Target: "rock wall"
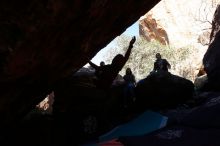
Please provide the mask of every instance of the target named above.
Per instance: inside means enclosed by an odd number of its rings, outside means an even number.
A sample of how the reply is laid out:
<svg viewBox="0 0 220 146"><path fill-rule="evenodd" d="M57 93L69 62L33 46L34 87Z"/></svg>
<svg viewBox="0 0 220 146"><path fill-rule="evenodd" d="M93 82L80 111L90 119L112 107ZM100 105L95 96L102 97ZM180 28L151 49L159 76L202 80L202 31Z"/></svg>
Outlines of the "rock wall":
<svg viewBox="0 0 220 146"><path fill-rule="evenodd" d="M202 59L207 49L210 42L211 25L214 12L220 0L212 0L208 1L202 0L184 0L180 1L172 0L162 0L150 11L140 18L139 23L139 31L140 35L147 39L149 41L156 40L162 43L162 44L171 46L171 48L176 48L193 49L192 53L188 57L188 58L184 63L180 63L179 68L171 71L174 73L180 75L181 70L188 70L189 71L194 70L192 73L192 80L197 73L198 75L199 69L202 65Z"/></svg>
<svg viewBox="0 0 220 146"><path fill-rule="evenodd" d="M164 44L169 44L179 48L190 45L201 48L204 44L206 49L209 41L209 35L211 31L211 22L214 12L219 0L212 0L208 1L200 0L184 0L180 1L172 0L163 0L157 4L152 10L144 15L140 20L140 34L149 40L154 39L158 40Z"/></svg>
<svg viewBox="0 0 220 146"><path fill-rule="evenodd" d="M208 82L206 85L206 89L209 90L220 90L220 76L219 78L220 72L220 48L220 27L220 8L219 4L216 10L212 23L212 30L210 38L210 41L211 43L203 59L203 64L208 76Z"/></svg>
<svg viewBox="0 0 220 146"><path fill-rule="evenodd" d="M152 14L148 14L150 15L146 15L145 18L140 20L139 23L139 31L140 35L146 39L148 41L156 40L160 42L160 43L164 45L168 45L169 43L169 41L167 33L162 26L160 26L157 22L152 16Z"/></svg>
<svg viewBox="0 0 220 146"><path fill-rule="evenodd" d="M160 0L125 0L120 1L100 0L88 1L74 0L23 0L19 1L0 1L0 90L0 111L1 119L0 123L7 123L16 119L20 119L24 114L37 104L52 91L57 81L62 80L75 72L84 65L102 48L114 38L123 32L126 28L139 19L139 17L145 13L155 5Z"/></svg>

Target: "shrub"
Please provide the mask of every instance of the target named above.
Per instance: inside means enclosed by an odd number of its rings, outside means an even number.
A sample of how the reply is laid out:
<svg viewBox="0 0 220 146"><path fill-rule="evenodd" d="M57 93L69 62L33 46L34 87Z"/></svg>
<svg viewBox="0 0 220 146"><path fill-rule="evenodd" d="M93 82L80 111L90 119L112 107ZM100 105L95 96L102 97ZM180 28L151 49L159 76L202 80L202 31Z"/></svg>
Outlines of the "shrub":
<svg viewBox="0 0 220 146"><path fill-rule="evenodd" d="M167 46L163 45L156 41L150 42L146 41L145 39L141 37L137 37L137 39L132 50L132 52L129 59L124 67L120 73L120 74L124 74L127 67L130 67L138 80L143 78L147 76L153 69L153 65L155 60L155 53L159 53L163 56L161 57L167 59L170 64L171 64L171 68L170 72L174 74L178 75L191 80L193 81L194 80L196 67L193 65L192 60L196 57L192 57L198 50L190 46L182 48L175 48L171 46ZM126 51L130 41L131 37L130 37L123 35L116 39L116 44L115 48L111 48L109 52L107 54L105 60L105 62L110 63L114 56L119 53L124 54Z"/></svg>

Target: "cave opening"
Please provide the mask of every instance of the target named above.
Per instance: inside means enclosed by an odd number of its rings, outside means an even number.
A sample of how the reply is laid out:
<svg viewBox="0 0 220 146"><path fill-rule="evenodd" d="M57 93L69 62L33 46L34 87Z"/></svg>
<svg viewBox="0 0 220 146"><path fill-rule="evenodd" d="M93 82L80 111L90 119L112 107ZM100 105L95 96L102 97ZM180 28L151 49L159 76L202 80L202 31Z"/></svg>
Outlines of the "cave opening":
<svg viewBox="0 0 220 146"><path fill-rule="evenodd" d="M140 143L144 145L153 141L160 145L167 145L161 142L165 140L170 145L176 145L184 140L184 145L200 145L200 143L208 143L205 139L210 139L215 143L219 143L218 137L219 111L219 67L218 38L218 10L214 16L214 20L212 17L218 2L217 0L207 1L201 0L178 2L174 0L163 0L153 9L149 13L145 13L160 0L136 1L135 0L111 2L107 0L90 2L77 1L32 1L15 2L11 6L10 2L1 2L0 8L0 26L7 28L0 29L0 57L0 83L2 91L0 93L0 111L2 118L0 125L2 132L0 136L3 144L14 144L29 145L34 143L38 145L80 145L84 143L98 143L105 139L109 140L109 133L120 132L115 141L110 141L109 145L116 144L123 145ZM133 35L136 37L129 59L109 90L98 89L95 82L97 78L94 74L95 70L90 67L77 70L85 64L106 44L116 36L124 31L127 26L131 26L133 22L136 28L135 34L123 34L116 38L114 42L108 46L106 51L97 60L93 59L96 64L104 60L108 65L116 54L125 53ZM158 52L171 64L169 72L152 71L154 67L155 56ZM127 68L131 68L136 78L134 93L130 92L130 86L125 86L123 77ZM159 118L155 131L159 126L159 130L147 135L146 130L150 130ZM208 75L196 84L197 76L204 75L204 67ZM148 128L144 122L149 122L148 119L154 119ZM10 40L11 35L15 32L15 36ZM137 20L140 15L144 15L138 21ZM131 96L127 98L127 90ZM122 127L131 124L128 128ZM177 138L177 143L172 140ZM24 116L30 110L29 115ZM208 47L208 52L204 55ZM216 119L211 121L206 119ZM160 129L166 125L165 129Z"/></svg>
<svg viewBox="0 0 220 146"><path fill-rule="evenodd" d="M210 37L212 25L211 24L215 10L217 6L217 0L210 3L203 1L199 1L190 2L186 1L184 6L180 3L172 4L173 0L162 0L157 5L144 15L139 18L139 20L132 25L124 32L118 36L109 44L98 53L92 60L95 64L99 65L100 62L103 61L109 64L115 55L125 52L128 43L132 36L136 36L138 40L137 44L134 48L128 61L120 73L123 76L127 67L131 67L138 80L139 80L147 76L153 69L153 62L155 59L155 54L160 52L164 58L168 59L171 63L172 68L171 68L170 72L188 79L194 82L197 77L205 74L202 60L210 42Z"/></svg>

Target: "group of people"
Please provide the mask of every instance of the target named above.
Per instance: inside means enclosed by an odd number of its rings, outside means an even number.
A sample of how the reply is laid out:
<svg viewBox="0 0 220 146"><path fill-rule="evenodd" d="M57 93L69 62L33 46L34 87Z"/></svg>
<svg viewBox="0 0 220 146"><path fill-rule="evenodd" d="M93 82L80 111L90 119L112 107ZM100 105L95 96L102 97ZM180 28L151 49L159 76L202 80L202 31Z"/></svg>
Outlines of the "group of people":
<svg viewBox="0 0 220 146"><path fill-rule="evenodd" d="M123 67L127 61L129 57L134 44L137 38L133 37L130 42L127 50L124 56L121 54L116 55L113 59L111 64L106 65L103 61L101 63L100 61L100 66L97 65L89 61L90 66L94 68L95 70L95 74L96 78L95 83L97 87L98 88L102 89L107 90L111 88L113 82L117 76L120 71ZM126 71L126 73L123 77L125 83L124 94L127 97L132 97L133 100L135 100L134 91L135 85L136 87L136 82L135 77L132 72L131 68L127 68ZM162 58L159 52L156 55L156 60L154 63L154 67L152 72L154 73L162 71L164 71L168 72L168 68L169 70L171 67L171 66L167 60Z"/></svg>
<svg viewBox="0 0 220 146"><path fill-rule="evenodd" d="M101 62L99 67L90 61L89 60L89 64L95 69L95 74L97 78L96 82L96 86L99 88L104 89L109 89L111 86L114 80L129 58L131 51L131 50L133 47L133 45L137 38L133 37L130 42L127 50L124 56L121 54L116 55L113 59L111 64L105 65L104 62Z"/></svg>

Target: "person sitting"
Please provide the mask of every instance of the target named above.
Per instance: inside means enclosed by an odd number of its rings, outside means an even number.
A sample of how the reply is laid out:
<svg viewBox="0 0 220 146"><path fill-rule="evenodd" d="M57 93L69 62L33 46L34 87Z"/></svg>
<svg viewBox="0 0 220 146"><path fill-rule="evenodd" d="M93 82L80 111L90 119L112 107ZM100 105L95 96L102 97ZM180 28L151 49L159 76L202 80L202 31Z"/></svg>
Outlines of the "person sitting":
<svg viewBox="0 0 220 146"><path fill-rule="evenodd" d="M167 60L166 59L162 59L161 55L159 54L161 53L157 53L156 56L156 61L154 63L154 67L153 72L164 71L168 72L169 71L167 70L171 68L171 66Z"/></svg>
<svg viewBox="0 0 220 146"><path fill-rule="evenodd" d="M90 61L89 62L89 63L92 67L93 65L96 71L97 70L99 73L95 76L97 77L96 84L97 87L102 89L106 89L110 88L114 80L127 61L130 55L131 51L131 50L133 47L133 45L137 38L133 37L130 42L128 48L128 49L125 54L125 56L124 56L121 54L117 54L113 59L111 64L100 66L95 65L95 64Z"/></svg>

